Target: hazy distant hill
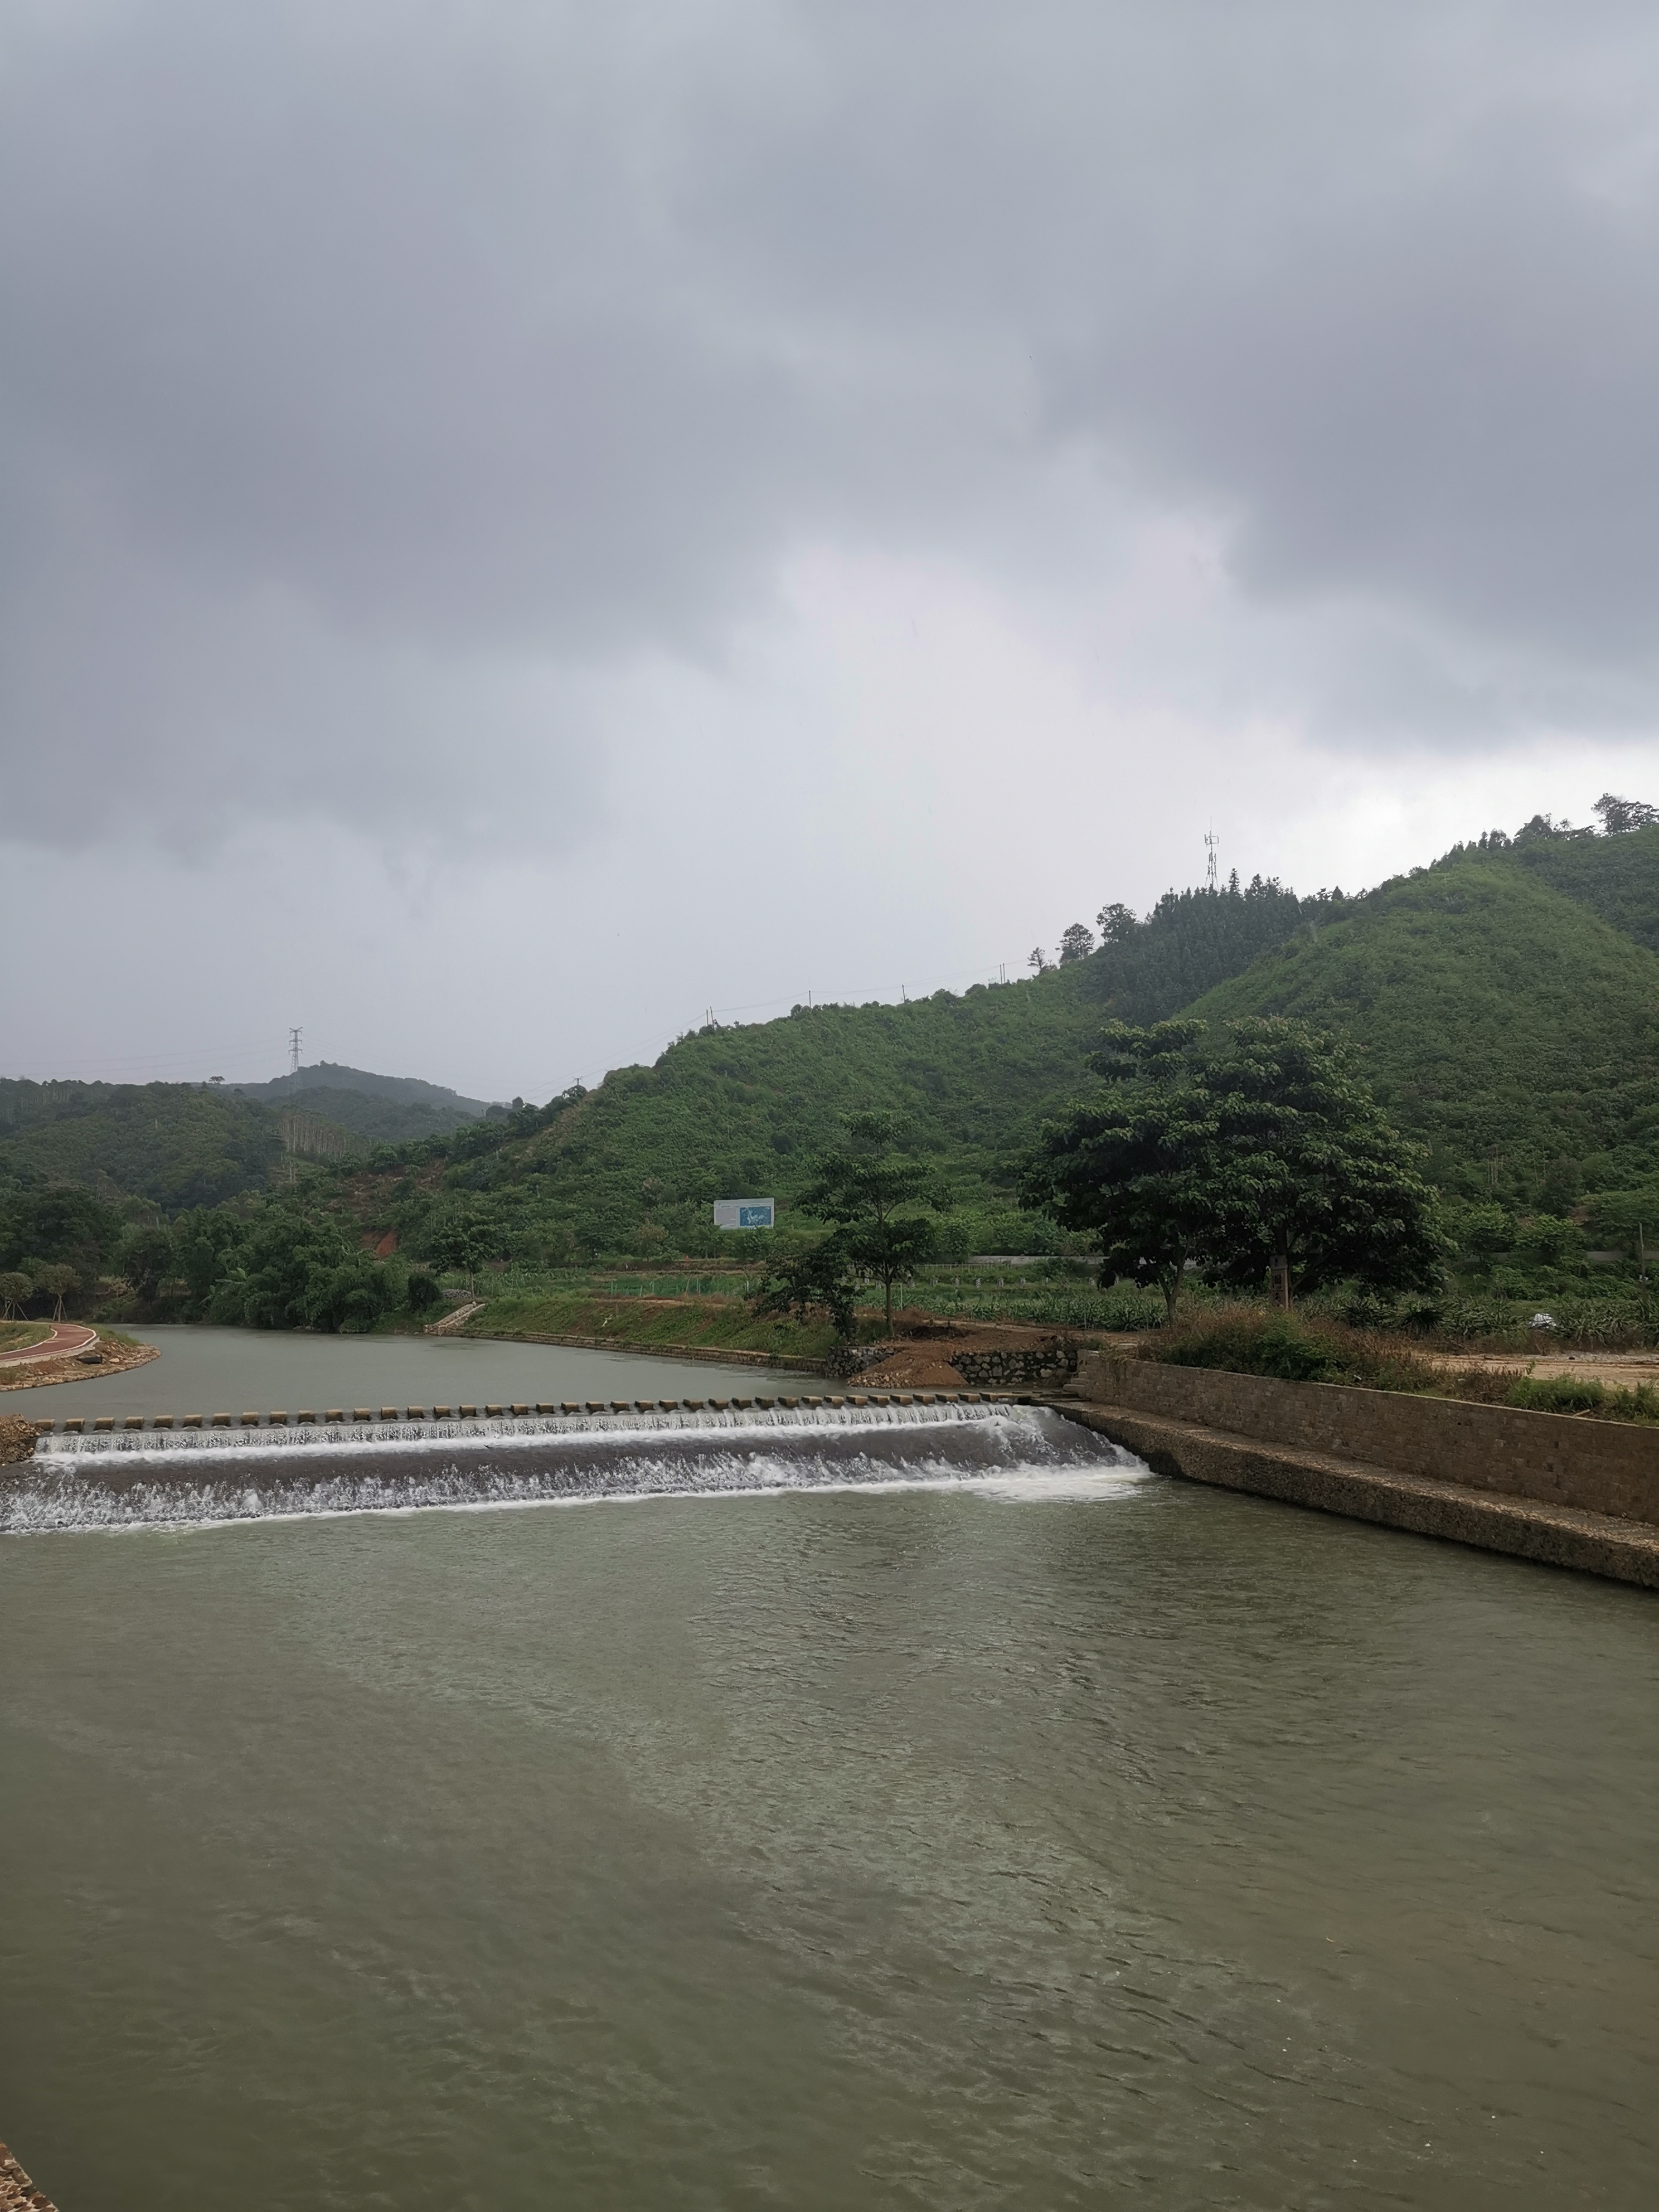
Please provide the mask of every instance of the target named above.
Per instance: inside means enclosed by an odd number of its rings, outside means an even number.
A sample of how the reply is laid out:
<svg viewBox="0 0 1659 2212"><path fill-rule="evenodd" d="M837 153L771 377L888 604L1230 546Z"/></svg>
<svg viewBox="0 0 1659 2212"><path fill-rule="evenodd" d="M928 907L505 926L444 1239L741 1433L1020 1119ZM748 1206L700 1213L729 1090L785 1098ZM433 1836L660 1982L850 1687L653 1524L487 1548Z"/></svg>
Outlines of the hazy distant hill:
<svg viewBox="0 0 1659 2212"><path fill-rule="evenodd" d="M481 1119L487 1110L485 1102L467 1098L452 1090L414 1078L386 1076L323 1060L259 1085L243 1083L232 1086L244 1097L270 1104L295 1105L302 1103L313 1112L331 1112L311 1095L321 1091L341 1092L405 1109L422 1109L432 1118L423 1126L394 1133L399 1135L428 1134ZM365 1109L356 1105L331 1113L331 1117L364 1134L393 1138L392 1115L381 1115L382 1125L370 1126Z"/></svg>
<svg viewBox="0 0 1659 2212"><path fill-rule="evenodd" d="M402 1101L390 1096L331 1086L295 1087L269 1100L271 1109L285 1118L297 1114L319 1117L349 1133L362 1146L375 1142L403 1143L447 1133L479 1117L422 1100Z"/></svg>
<svg viewBox="0 0 1659 2212"><path fill-rule="evenodd" d="M360 1158L376 1142L402 1143L446 1134L481 1117L484 1105L416 1079L384 1077L325 1064L261 1085L155 1084L143 1085L0 1079L0 1176L82 1183L106 1194L147 1198L172 1212L265 1188L292 1153L301 1161Z"/></svg>

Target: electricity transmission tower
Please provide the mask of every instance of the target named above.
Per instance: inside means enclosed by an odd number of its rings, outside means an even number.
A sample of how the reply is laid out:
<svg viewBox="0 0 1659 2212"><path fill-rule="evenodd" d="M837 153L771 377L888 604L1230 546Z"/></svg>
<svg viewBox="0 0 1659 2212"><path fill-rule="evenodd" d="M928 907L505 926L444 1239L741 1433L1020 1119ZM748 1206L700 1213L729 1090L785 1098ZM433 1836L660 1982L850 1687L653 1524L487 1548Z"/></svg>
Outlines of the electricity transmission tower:
<svg viewBox="0 0 1659 2212"><path fill-rule="evenodd" d="M289 1046L292 1073L299 1071L302 1031L298 1025L290 1028L289 1035Z"/></svg>

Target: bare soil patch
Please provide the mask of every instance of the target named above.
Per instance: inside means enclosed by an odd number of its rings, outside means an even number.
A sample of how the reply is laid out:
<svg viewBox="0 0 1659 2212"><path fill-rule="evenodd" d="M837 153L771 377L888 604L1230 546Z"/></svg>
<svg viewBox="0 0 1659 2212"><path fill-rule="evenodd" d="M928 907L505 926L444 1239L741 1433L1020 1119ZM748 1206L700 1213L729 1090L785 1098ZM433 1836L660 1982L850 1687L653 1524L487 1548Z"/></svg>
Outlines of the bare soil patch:
<svg viewBox="0 0 1659 2212"><path fill-rule="evenodd" d="M1463 1373L1474 1371L1546 1379L1560 1376L1583 1381L1598 1381L1611 1388L1634 1389L1644 1384L1659 1384L1659 1349L1634 1352L1590 1352L1535 1354L1529 1352L1494 1353L1425 1352L1419 1355L1426 1363L1443 1371Z"/></svg>
<svg viewBox="0 0 1659 2212"><path fill-rule="evenodd" d="M895 1313L893 1337L877 1347L881 1358L860 1370L855 1379L860 1387L907 1389L961 1389L964 1379L952 1362L960 1354L1030 1351L1057 1344L1085 1348L1132 1346L1138 1340L1133 1335L1056 1330L1054 1327L1031 1323L965 1322L940 1316L919 1309L905 1309Z"/></svg>

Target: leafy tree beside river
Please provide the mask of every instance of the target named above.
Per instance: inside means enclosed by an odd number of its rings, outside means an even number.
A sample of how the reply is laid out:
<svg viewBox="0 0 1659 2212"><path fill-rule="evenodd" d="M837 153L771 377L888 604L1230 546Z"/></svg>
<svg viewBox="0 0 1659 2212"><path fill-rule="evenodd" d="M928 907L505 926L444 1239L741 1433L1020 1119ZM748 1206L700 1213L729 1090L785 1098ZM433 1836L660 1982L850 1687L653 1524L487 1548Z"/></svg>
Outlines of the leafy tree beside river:
<svg viewBox="0 0 1659 2212"><path fill-rule="evenodd" d="M1428 1289L1441 1281L1447 1249L1431 1191L1418 1173L1411 1148L1384 1120L1344 1047L1291 1021L1265 1019L1232 1024L1225 1048L1209 1048L1204 1023L1176 1020L1141 1030L1115 1023L1090 1064L1104 1088L1046 1126L1024 1188L1028 1202L1050 1210L1066 1227L1095 1232L1109 1270L1161 1290L1172 1316L1189 1265L1218 1285L1259 1294L1276 1270L1289 1297L1348 1279L1374 1289Z"/></svg>

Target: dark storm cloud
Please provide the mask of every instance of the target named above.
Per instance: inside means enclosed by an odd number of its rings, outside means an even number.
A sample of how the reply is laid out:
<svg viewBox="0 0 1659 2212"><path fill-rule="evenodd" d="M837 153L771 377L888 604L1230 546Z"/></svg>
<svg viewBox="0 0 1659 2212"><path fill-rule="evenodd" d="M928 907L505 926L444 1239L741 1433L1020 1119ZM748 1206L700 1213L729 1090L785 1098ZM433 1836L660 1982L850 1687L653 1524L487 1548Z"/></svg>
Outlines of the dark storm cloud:
<svg viewBox="0 0 1659 2212"><path fill-rule="evenodd" d="M70 841L140 819L185 833L246 810L416 824L447 803L454 757L580 789L601 743L584 688L595 672L663 653L716 657L733 627L764 610L789 551L822 538L892 550L963 547L988 569L1037 567L1057 459L1091 470L1102 540L1130 515L1176 509L1212 522L1243 603L1270 614L1285 664L1262 681L1356 723L1426 716L1500 737L1523 707L1645 721L1654 704L1659 49L1646 11L1613 8L996 5L212 7L135 3L15 18L0 72L0 653L14 827ZM71 803L50 764L66 748L94 772Z"/></svg>

